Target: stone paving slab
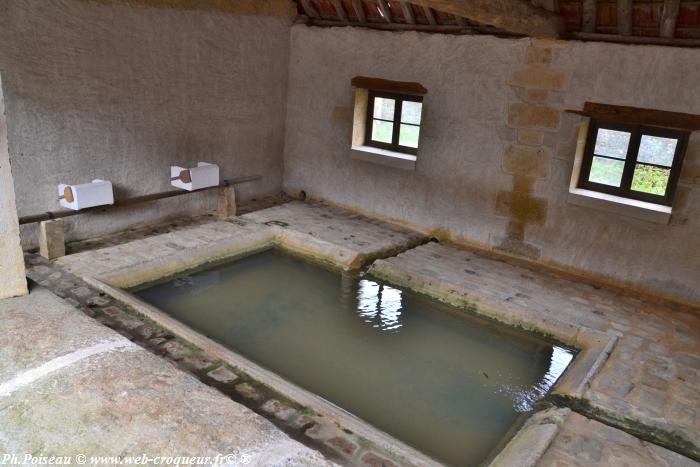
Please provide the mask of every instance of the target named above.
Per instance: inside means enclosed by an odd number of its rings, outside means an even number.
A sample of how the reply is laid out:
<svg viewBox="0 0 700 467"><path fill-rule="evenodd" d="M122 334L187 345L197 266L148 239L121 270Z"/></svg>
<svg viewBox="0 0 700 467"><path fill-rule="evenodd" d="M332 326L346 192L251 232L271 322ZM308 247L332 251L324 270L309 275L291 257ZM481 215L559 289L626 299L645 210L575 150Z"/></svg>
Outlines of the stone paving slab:
<svg viewBox="0 0 700 467"><path fill-rule="evenodd" d="M295 248L303 250L305 246L318 240L336 246L337 252L323 250L324 255L337 256L337 263L346 263L349 268L359 267L374 258L389 256L421 243L426 239L425 235L394 224L375 219L347 210L318 203L306 203L295 201L282 205L250 213L240 217L262 224L278 227L285 240L292 243Z"/></svg>
<svg viewBox="0 0 700 467"><path fill-rule="evenodd" d="M549 448L537 463L538 467L568 467L572 466L591 467L598 466L602 467L619 466L642 467L699 467L699 463L651 443L645 442L629 434L576 413L571 413L564 422Z"/></svg>
<svg viewBox="0 0 700 467"><path fill-rule="evenodd" d="M95 326L95 322L82 313L77 313L74 308L45 289L34 288L31 301L15 300L0 300L0 382L9 380L20 372L77 349L93 345L115 335L109 329L99 326ZM29 303L41 311L39 320L36 313L29 313L25 306Z"/></svg>
<svg viewBox="0 0 700 467"><path fill-rule="evenodd" d="M479 307L496 307L512 316L527 317L534 322L546 320L557 321L573 327L589 327L597 330L618 332L622 337L584 395L585 403L579 403L576 409L629 430L637 435L670 445L693 457L700 458L700 316L698 310L687 306L645 297L615 289L603 287L545 270L539 270L505 262L500 258L443 244L430 243L405 252L395 257L375 262L370 271L404 285L460 305L471 304Z"/></svg>
<svg viewBox="0 0 700 467"><path fill-rule="evenodd" d="M67 270L80 276L98 277L106 273L135 266L144 263L186 254L187 250L215 245L223 240L234 239L263 235L264 230L272 233L269 227L252 222L239 222L213 221L158 235L138 239L105 248L90 250L57 259L57 263Z"/></svg>
<svg viewBox="0 0 700 467"><path fill-rule="evenodd" d="M249 456L250 465L334 465L319 453L291 439L267 420L175 367L169 362L150 353L116 333L85 317L45 290L35 287L28 297L0 301L0 316L11 315L10 323L24 323L24 330L10 329L0 354L0 451L13 454L74 455L80 454L105 456L138 455L159 456L236 454L239 463L243 455ZM53 336L43 319L47 316L61 315L68 324ZM46 337L52 339L34 353L26 347L25 341L36 342ZM34 357L18 361L14 357L25 351Z"/></svg>

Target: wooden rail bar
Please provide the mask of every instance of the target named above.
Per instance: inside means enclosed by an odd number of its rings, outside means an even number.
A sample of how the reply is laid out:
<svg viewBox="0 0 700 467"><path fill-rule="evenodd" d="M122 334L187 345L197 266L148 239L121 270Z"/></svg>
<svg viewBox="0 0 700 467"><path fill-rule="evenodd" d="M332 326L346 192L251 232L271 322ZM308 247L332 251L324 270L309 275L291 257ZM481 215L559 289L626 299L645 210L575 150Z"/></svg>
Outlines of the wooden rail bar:
<svg viewBox="0 0 700 467"><path fill-rule="evenodd" d="M225 180L219 185L214 186L192 191L180 190L173 190L141 196L116 201L113 205L98 206L91 208L76 211L72 210L67 210L47 212L40 214L19 217L19 224L21 225L68 217L88 213L102 212L111 209L125 207L172 197L178 196L231 186L261 179L262 175L249 175Z"/></svg>

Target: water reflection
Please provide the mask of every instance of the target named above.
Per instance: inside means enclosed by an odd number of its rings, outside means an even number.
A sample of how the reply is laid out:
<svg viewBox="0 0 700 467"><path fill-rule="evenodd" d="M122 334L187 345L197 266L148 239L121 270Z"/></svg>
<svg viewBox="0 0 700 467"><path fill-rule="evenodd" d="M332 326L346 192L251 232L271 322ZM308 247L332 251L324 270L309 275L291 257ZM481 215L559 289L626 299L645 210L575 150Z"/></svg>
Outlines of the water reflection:
<svg viewBox="0 0 700 467"><path fill-rule="evenodd" d="M541 380L533 386L528 386L504 384L500 385L497 392L505 394L513 400L513 407L518 412L529 412L534 410L537 402L545 397L566 369L573 358L573 354L570 350L555 346L547 353L551 353L549 360L547 372L543 375Z"/></svg>
<svg viewBox="0 0 700 467"><path fill-rule="evenodd" d="M358 313L363 320L374 327L389 332L397 332L402 325L400 321L402 306L402 292L398 289L369 280L364 279L359 281L359 288L357 294L357 309Z"/></svg>

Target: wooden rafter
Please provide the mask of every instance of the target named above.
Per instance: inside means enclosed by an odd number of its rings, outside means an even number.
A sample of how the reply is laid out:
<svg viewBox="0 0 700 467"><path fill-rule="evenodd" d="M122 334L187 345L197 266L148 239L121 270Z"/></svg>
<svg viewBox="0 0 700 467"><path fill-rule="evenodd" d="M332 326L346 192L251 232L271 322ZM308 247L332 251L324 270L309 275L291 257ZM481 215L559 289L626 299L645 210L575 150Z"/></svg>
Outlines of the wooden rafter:
<svg viewBox="0 0 700 467"><path fill-rule="evenodd" d="M563 18L557 14L535 6L529 0L411 0L412 3L466 18L481 23L490 25L512 33L541 37L558 37L564 33L565 29Z"/></svg>
<svg viewBox="0 0 700 467"><path fill-rule="evenodd" d="M301 0L301 3L305 14L311 18L315 19L319 19L320 17L319 13L317 11L310 0Z"/></svg>
<svg viewBox="0 0 700 467"><path fill-rule="evenodd" d="M347 13L344 8L342 4L341 0L330 0L333 5L337 15L340 21L344 22L348 22L348 18Z"/></svg>
<svg viewBox="0 0 700 467"><path fill-rule="evenodd" d="M660 37L669 38L673 38L675 35L676 24L679 11L680 1L678 0L665 0L662 10L660 25Z"/></svg>
<svg viewBox="0 0 700 467"><path fill-rule="evenodd" d="M364 23L368 22L366 16L362 2L362 0L352 0L352 5L359 22Z"/></svg>
<svg viewBox="0 0 700 467"><path fill-rule="evenodd" d="M574 32L569 34L570 38L578 40L633 44L640 44L663 45L681 47L692 47L696 48L700 47L700 39L687 38L671 38L644 36L624 36L617 34L589 33Z"/></svg>
<svg viewBox="0 0 700 467"><path fill-rule="evenodd" d="M403 15L407 24L416 24L415 18L411 5L406 1L401 1L400 3Z"/></svg>
<svg viewBox="0 0 700 467"><path fill-rule="evenodd" d="M632 0L617 0L617 12L618 34L626 36L632 35L632 21L633 9Z"/></svg>
<svg viewBox="0 0 700 467"><path fill-rule="evenodd" d="M393 23L379 22L361 22L349 21L346 25L373 29L391 31L418 31L434 33L467 34L492 34L497 33L503 35L503 33L476 26L441 25L439 24L434 26L422 24L410 24L391 22ZM320 19L307 22L304 24L311 24L317 26L336 26L340 24L337 20L327 20Z"/></svg>
<svg viewBox="0 0 700 467"><path fill-rule="evenodd" d="M700 38L677 38L675 32L680 12L681 0L660 0L663 6L660 12L658 37L633 35L633 0L616 0L617 10L617 33L597 33L596 14L597 0L580 0L580 30L573 29L564 36L563 18L551 11L558 11L558 0L328 0L327 4L334 8L336 14L324 19L317 8L319 0L296 0L304 14L299 20L304 23L320 26L346 25L385 30L414 30L439 33L466 34L494 34L506 36L564 37L568 39L636 44L650 44L700 48ZM368 18L365 8L373 8L372 17ZM381 14L381 19L376 18L375 11ZM423 17L416 16L419 7L418 14L423 13Z"/></svg>
<svg viewBox="0 0 700 467"><path fill-rule="evenodd" d="M433 12L431 8L426 6L422 6L423 10L426 19L430 25L436 25L437 23Z"/></svg>
<svg viewBox="0 0 700 467"><path fill-rule="evenodd" d="M386 0L376 0L377 5L382 16L386 22L391 23L393 22L393 19L390 8L386 2Z"/></svg>
<svg viewBox="0 0 700 467"><path fill-rule="evenodd" d="M582 0L582 31L587 33L591 33L595 32L596 28L597 2L597 0Z"/></svg>

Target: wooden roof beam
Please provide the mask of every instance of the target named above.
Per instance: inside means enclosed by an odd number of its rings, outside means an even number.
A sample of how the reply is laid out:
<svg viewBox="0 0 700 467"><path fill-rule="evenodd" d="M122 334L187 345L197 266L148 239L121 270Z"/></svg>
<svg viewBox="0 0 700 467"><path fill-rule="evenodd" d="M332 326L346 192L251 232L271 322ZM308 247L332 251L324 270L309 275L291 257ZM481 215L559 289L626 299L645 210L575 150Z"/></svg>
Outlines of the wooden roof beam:
<svg viewBox="0 0 700 467"><path fill-rule="evenodd" d="M673 38L675 35L675 31L679 8L680 0L665 0L662 10L662 13L660 23L660 37L669 38Z"/></svg>
<svg viewBox="0 0 700 467"><path fill-rule="evenodd" d="M529 0L410 0L414 4L435 9L458 16L464 17L477 22L490 25L512 33L540 37L560 37L565 31L564 20L560 15L535 6Z"/></svg>
<svg viewBox="0 0 700 467"><path fill-rule="evenodd" d="M341 0L330 0L333 5L337 15L340 21L344 22L348 22L348 17L346 12L342 4Z"/></svg>
<svg viewBox="0 0 700 467"><path fill-rule="evenodd" d="M364 23L368 22L367 21L366 15L363 7L362 0L352 0L352 5L359 22Z"/></svg>
<svg viewBox="0 0 700 467"><path fill-rule="evenodd" d="M594 33L596 30L597 2L596 0L583 0L582 5L582 31L586 33Z"/></svg>
<svg viewBox="0 0 700 467"><path fill-rule="evenodd" d="M415 18L411 5L406 1L401 1L400 3L403 15L405 20L407 24L416 24Z"/></svg>
<svg viewBox="0 0 700 467"><path fill-rule="evenodd" d="M391 11L388 5L385 0L376 0L377 5L381 15L384 19L386 22L391 23L393 22Z"/></svg>
<svg viewBox="0 0 700 467"><path fill-rule="evenodd" d="M624 36L628 36L632 35L632 29L633 7L632 0L617 0L617 15L618 33Z"/></svg>
<svg viewBox="0 0 700 467"><path fill-rule="evenodd" d="M314 19L318 19L321 17L320 16L318 12L313 5L311 1L312 0L301 0L301 2L303 9L307 16Z"/></svg>
<svg viewBox="0 0 700 467"><path fill-rule="evenodd" d="M429 7L423 6L423 11L426 18L426 19L430 25L436 25L437 23L433 12L431 8Z"/></svg>

